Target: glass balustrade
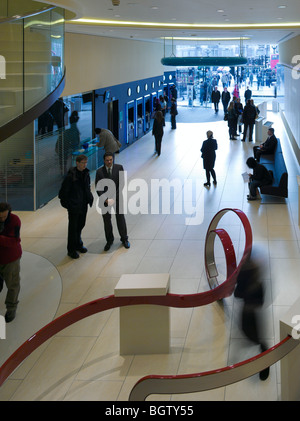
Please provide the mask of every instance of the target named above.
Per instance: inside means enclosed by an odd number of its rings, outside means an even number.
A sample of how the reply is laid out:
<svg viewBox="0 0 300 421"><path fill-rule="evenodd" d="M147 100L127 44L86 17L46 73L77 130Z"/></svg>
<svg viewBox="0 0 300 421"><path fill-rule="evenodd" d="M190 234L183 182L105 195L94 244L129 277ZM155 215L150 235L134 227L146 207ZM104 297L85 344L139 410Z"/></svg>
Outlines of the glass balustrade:
<svg viewBox="0 0 300 421"><path fill-rule="evenodd" d="M13 15L18 9L18 16L24 11L28 13L29 6L27 2L23 2L23 8L16 9L16 5L12 6L17 1L3 3L0 11L0 127L29 110L41 101L59 85L64 73L64 9L57 7L43 7L42 11L35 11L23 18Z"/></svg>

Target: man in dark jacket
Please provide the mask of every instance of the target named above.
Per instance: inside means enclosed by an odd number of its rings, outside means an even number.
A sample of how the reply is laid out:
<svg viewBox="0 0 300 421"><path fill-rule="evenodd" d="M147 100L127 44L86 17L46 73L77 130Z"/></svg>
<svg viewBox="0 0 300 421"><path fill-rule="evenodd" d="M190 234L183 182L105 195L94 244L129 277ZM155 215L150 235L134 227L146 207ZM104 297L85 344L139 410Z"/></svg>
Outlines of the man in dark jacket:
<svg viewBox="0 0 300 421"><path fill-rule="evenodd" d="M114 239L111 217L112 210L114 211L121 242L126 249L130 248L130 244L128 240L127 229L124 213L122 198L122 191L124 187L124 170L122 165L116 164L113 161L113 154L107 151L104 155L104 165L97 170L95 180L96 191L101 200L100 206L104 224L106 243L104 250L108 251L113 243Z"/></svg>
<svg viewBox="0 0 300 421"><path fill-rule="evenodd" d="M217 113L219 109L219 104L221 96L219 91L218 90L217 86L215 86L213 91L211 95L211 100L214 105L215 111L215 113Z"/></svg>
<svg viewBox="0 0 300 421"><path fill-rule="evenodd" d="M249 88L248 86L247 89L246 88L244 95L245 101L247 104L247 101L251 99L252 95L252 92Z"/></svg>
<svg viewBox="0 0 300 421"><path fill-rule="evenodd" d="M171 129L176 129L176 115L178 115L176 99L173 97L172 96L171 103L170 113L171 117Z"/></svg>
<svg viewBox="0 0 300 421"><path fill-rule="evenodd" d="M271 184L272 182L272 177L270 173L265 166L264 166L256 161L255 158L251 157L247 159L246 163L249 168L253 169L253 173L254 174L250 175L249 182L249 190L250 194L246 196L248 200L256 200L257 196L256 191L258 187L265 185Z"/></svg>
<svg viewBox="0 0 300 421"><path fill-rule="evenodd" d="M0 278L3 278L7 288L7 293L5 302L7 311L6 310L5 319L6 323L10 322L15 318L18 302L18 298L20 290L20 261L22 253L20 234L21 222L18 216L11 212L11 206L7 203L0 203ZM0 286L0 292L1 290L1 284Z"/></svg>
<svg viewBox="0 0 300 421"><path fill-rule="evenodd" d="M268 137L266 141L260 145L258 146L253 147L254 156L259 163L260 159L260 156L264 154L270 154L270 155L274 154L277 144L277 139L275 135L274 134L274 130L273 128L269 128L267 133Z"/></svg>
<svg viewBox="0 0 300 421"><path fill-rule="evenodd" d="M93 196L90 187L90 178L89 171L87 168L87 157L84 155L78 155L76 159L76 166L69 169L68 173L63 182L59 193L59 197L61 201L62 206L68 210L68 217L69 221L68 228L68 242L67 246L68 254L71 258L76 259L79 257L78 251L85 254L87 250L83 245L81 237L81 232L85 225L88 205L92 206L93 202Z"/></svg>
<svg viewBox="0 0 300 421"><path fill-rule="evenodd" d="M224 87L221 98L223 106L224 114L228 113L227 112L228 105L230 101L231 96L227 89L227 87Z"/></svg>
<svg viewBox="0 0 300 421"><path fill-rule="evenodd" d="M204 141L201 148L202 155L203 161L203 166L206 172L206 176L207 180L204 184L204 186L209 187L210 185L210 173L212 176L214 185L216 185L217 184L216 175L214 168L216 156L216 152L215 152L218 148L217 141L213 137L213 132L208 130L207 135L207 140Z"/></svg>
<svg viewBox="0 0 300 421"><path fill-rule="evenodd" d="M253 134L253 130L255 122L256 114L256 110L255 106L250 103L250 100L248 100L244 108L243 113L244 132L242 141L245 141L247 133L247 129L249 128L249 141L250 143L253 139L252 138Z"/></svg>

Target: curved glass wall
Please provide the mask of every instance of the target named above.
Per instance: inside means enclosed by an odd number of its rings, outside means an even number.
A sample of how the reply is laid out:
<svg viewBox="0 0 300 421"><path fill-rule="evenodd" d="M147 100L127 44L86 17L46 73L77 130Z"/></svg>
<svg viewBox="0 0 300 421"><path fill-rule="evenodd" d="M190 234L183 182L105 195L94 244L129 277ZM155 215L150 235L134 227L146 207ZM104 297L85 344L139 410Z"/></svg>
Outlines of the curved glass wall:
<svg viewBox="0 0 300 421"><path fill-rule="evenodd" d="M11 121L37 104L50 94L60 83L64 75L64 9L26 0L9 0L0 2L0 127ZM34 210L40 202L39 192L37 182L37 175L45 165L49 155L47 148L43 148L39 139L35 140L34 121L18 132L0 143L0 195L1 201L8 201L15 210ZM50 172L46 174L51 180L52 173ZM17 17L13 15L24 15L26 13L26 17ZM48 162L53 165L53 160Z"/></svg>
<svg viewBox="0 0 300 421"><path fill-rule="evenodd" d="M0 126L4 125L37 104L57 87L63 76L64 70L64 9L56 7L48 7L45 11L23 18L7 21L7 19L0 21Z"/></svg>

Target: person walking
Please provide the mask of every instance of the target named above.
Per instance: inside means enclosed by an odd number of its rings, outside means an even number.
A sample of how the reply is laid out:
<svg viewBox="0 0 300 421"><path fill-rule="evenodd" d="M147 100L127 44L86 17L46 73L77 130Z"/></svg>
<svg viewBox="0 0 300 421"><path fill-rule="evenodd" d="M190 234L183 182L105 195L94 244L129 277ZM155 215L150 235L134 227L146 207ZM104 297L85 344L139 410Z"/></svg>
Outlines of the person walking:
<svg viewBox="0 0 300 421"><path fill-rule="evenodd" d="M237 278L236 286L234 292L234 297L237 298L242 299L243 303L241 314L241 328L246 337L253 343L260 346L261 353L265 351L269 348L266 343L262 338L265 337L264 326L261 309L264 303L265 291L264 285L262 279L263 277L262 268L265 263L262 258L262 251L256 248L252 248L251 252L242 266ZM268 367L260 371L259 376L262 381L266 380L269 375L269 367Z"/></svg>
<svg viewBox="0 0 300 421"><path fill-rule="evenodd" d="M177 108L176 99L172 97L171 102L170 115L171 113L171 129L176 129L176 117L178 114Z"/></svg>
<svg viewBox="0 0 300 421"><path fill-rule="evenodd" d="M210 175L212 175L213 180L213 184L216 185L217 184L216 175L214 168L216 156L216 152L215 152L218 148L217 141L213 137L213 131L209 131L205 134L207 134L207 140L204 141L200 150L202 154L201 156L203 160L203 166L206 172L206 183L204 183L204 186L209 187L210 185Z"/></svg>
<svg viewBox="0 0 300 421"><path fill-rule="evenodd" d="M223 104L224 116L227 112L228 104L229 104L231 96L227 89L227 87L225 86L221 96L222 104Z"/></svg>
<svg viewBox="0 0 300 421"><path fill-rule="evenodd" d="M104 154L104 165L97 170L95 180L96 191L99 197L101 197L101 203L100 207L103 219L106 240L106 244L103 251L108 251L113 243L114 239L111 217L112 210L114 211L116 219L118 231L120 236L120 240L126 249L130 249L130 244L128 240L127 230L122 199L122 192L124 185L124 170L122 165L113 163L113 155L110 151ZM112 181L114 185L114 191L111 190L109 184L104 186L102 181L107 179Z"/></svg>
<svg viewBox="0 0 300 421"><path fill-rule="evenodd" d="M241 102L240 98L237 98L235 104L235 108L237 116L237 126L239 129L239 133L243 132L242 131L242 127L243 121L242 123L243 110L243 106ZM236 131L237 133L237 129L236 127Z"/></svg>
<svg viewBox="0 0 300 421"><path fill-rule="evenodd" d="M234 101L231 101L228 108L227 112L228 116L228 120L229 134L230 140L236 140L236 136L237 118L238 117L237 115Z"/></svg>
<svg viewBox="0 0 300 421"><path fill-rule="evenodd" d="M255 125L256 111L256 107L251 104L250 100L248 100L244 108L243 113L243 117L242 118L244 125L243 139L240 140L245 141L247 133L248 128L249 130L249 142L252 142L254 123Z"/></svg>
<svg viewBox="0 0 300 421"><path fill-rule="evenodd" d="M20 237L21 222L19 217L13 213L10 204L3 201L0 205L0 276L5 282L7 289L7 293L5 301L6 308L5 321L8 323L15 319L17 307L19 302L18 300L20 289L20 262L22 254L21 240ZM2 288L3 280L0 284L0 293Z"/></svg>
<svg viewBox="0 0 300 421"><path fill-rule="evenodd" d="M68 239L67 246L68 256L74 259L79 258L78 250L81 253L86 253L87 249L83 244L81 237L81 234L86 222L86 218L88 206L92 207L93 201L93 196L91 192L89 171L87 167L88 158L84 155L78 155L76 158L76 166L71 168L63 181L61 188L58 195L62 205L64 207L68 210Z"/></svg>
<svg viewBox="0 0 300 421"><path fill-rule="evenodd" d="M214 90L212 92L211 96L211 100L214 105L215 113L218 113L219 109L219 104L221 97L220 93L217 86L214 86Z"/></svg>
<svg viewBox="0 0 300 421"><path fill-rule="evenodd" d="M247 89L246 89L244 94L245 102L246 104L247 102L247 101L251 99L252 95L252 92L249 88L248 86Z"/></svg>
<svg viewBox="0 0 300 421"><path fill-rule="evenodd" d="M164 119L162 111L157 111L155 114L152 131L152 135L154 135L155 139L155 154L156 152L159 157L161 153L161 145L164 132L163 128L164 126Z"/></svg>

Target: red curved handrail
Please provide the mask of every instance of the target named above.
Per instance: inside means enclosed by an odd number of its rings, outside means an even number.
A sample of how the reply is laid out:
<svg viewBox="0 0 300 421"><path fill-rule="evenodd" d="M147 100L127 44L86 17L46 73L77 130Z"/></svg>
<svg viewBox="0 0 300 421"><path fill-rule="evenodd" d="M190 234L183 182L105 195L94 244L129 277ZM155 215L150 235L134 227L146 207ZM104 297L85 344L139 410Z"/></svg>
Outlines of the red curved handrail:
<svg viewBox="0 0 300 421"><path fill-rule="evenodd" d="M226 208L218 212L213 219L208 229L207 238L209 238L212 231L214 230L221 240L223 247L228 246L231 251L230 257L226 256L228 277L224 282L213 289L201 293L193 294L173 294L169 293L164 296L149 296L117 297L113 295L95 300L78 307L64 314L51 322L42 328L21 345L3 364L0 369L0 387L14 370L36 349L51 337L67 327L87 317L100 312L118 307L143 304L161 305L163 306L185 308L203 306L220 300L231 295L234 289L237 277L244 260L248 257L252 246L252 231L249 221L244 213L237 209ZM216 227L222 216L229 211L236 213L243 225L245 232L245 246L242 258L238 266L234 263L235 255L232 251L231 241L225 230L217 230Z"/></svg>
<svg viewBox="0 0 300 421"><path fill-rule="evenodd" d="M232 384L252 376L277 362L299 345L299 341L294 339L290 336L288 336L277 344L265 351L251 358L229 366L205 372L179 375L175 376L169 375L151 375L143 377L135 384L130 393L129 401L142 401L152 394L177 394L201 392L214 389Z"/></svg>

